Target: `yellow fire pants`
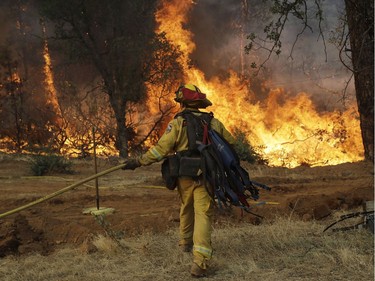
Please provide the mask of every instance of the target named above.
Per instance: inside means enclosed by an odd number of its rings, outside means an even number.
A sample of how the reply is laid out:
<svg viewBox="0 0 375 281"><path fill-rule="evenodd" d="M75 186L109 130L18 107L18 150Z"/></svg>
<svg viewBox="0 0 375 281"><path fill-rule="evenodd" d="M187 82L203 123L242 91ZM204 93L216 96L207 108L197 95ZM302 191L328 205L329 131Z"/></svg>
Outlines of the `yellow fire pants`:
<svg viewBox="0 0 375 281"><path fill-rule="evenodd" d="M193 244L193 252L194 258L193 262L202 268L207 268L206 262L211 259L212 253L211 239L213 210L213 203L203 183L188 177L180 177L178 181L178 189L181 197L180 222L180 245Z"/></svg>

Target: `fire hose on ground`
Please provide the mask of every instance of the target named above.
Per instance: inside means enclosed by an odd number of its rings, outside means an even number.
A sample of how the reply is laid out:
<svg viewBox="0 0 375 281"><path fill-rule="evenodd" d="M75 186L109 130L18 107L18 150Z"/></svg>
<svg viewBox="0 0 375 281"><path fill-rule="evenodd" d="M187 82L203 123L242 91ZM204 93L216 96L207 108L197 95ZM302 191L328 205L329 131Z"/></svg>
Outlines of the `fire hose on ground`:
<svg viewBox="0 0 375 281"><path fill-rule="evenodd" d="M78 186L107 174L120 169L124 167L125 163L120 165L116 166L101 172L93 175L87 178L80 180L80 181L66 187L48 195L22 206L9 211L4 213L0 214L0 219L8 216L26 209L31 207L48 200L68 191L73 189Z"/></svg>
<svg viewBox="0 0 375 281"><path fill-rule="evenodd" d="M71 190L78 186L107 174L125 167L126 164L122 164L117 166L116 166L106 170L99 173L95 173L95 174L91 176L81 180L73 184L66 187L55 192L38 199L27 204L6 212L1 214L0 215L0 219L19 212L29 208L43 202L53 198L61 194ZM254 205L275 204L280 204L277 202L267 202L263 201L265 202L260 202ZM163 188L164 187L154 186L153 185L154 189L155 187L159 188Z"/></svg>

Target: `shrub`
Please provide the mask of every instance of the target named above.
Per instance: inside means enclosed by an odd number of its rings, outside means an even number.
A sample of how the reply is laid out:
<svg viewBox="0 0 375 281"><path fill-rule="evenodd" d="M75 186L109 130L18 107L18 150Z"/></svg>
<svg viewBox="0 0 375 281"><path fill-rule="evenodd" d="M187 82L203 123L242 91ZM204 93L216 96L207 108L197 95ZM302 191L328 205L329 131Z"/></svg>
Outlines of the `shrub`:
<svg viewBox="0 0 375 281"><path fill-rule="evenodd" d="M234 147L241 161L246 161L252 164L257 163L265 163L266 161L256 152L255 151L247 139L245 134L239 130L237 129L236 129L233 134L235 141Z"/></svg>
<svg viewBox="0 0 375 281"><path fill-rule="evenodd" d="M61 156L55 155L37 155L32 157L31 162L31 169L34 175L39 176L52 173L53 172L60 173L64 173L69 174L74 172L71 170L72 164L72 162L68 160Z"/></svg>

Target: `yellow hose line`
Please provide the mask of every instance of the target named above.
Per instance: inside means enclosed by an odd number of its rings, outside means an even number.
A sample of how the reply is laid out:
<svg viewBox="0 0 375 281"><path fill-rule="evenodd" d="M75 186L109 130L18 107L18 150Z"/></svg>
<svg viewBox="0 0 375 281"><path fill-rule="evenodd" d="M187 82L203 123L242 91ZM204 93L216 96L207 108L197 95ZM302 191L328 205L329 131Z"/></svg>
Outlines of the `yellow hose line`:
<svg viewBox="0 0 375 281"><path fill-rule="evenodd" d="M4 213L0 214L0 219L10 215L21 211L33 206L50 199L59 195L87 182L114 171L122 168L126 165L124 164L120 164L122 165L119 165L109 169L93 175L78 182L74 184L68 186L62 189L29 203L25 205L9 211Z"/></svg>
<svg viewBox="0 0 375 281"><path fill-rule="evenodd" d="M265 204L270 205L278 205L281 203L278 202L266 201Z"/></svg>

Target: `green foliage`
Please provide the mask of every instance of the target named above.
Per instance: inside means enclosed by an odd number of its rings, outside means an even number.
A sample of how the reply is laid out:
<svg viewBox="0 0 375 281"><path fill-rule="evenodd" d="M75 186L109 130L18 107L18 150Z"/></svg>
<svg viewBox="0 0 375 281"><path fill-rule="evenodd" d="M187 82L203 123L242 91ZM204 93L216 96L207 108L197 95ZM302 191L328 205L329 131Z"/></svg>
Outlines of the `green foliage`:
<svg viewBox="0 0 375 281"><path fill-rule="evenodd" d="M71 170L72 164L72 162L68 160L61 156L55 155L34 155L30 161L31 165L31 169L34 175L36 176L40 176L54 172L59 173L64 173L69 174L73 173L72 168Z"/></svg>
<svg viewBox="0 0 375 281"><path fill-rule="evenodd" d="M265 163L265 160L257 153L255 151L247 139L245 134L239 130L237 129L236 129L233 134L235 139L235 142L234 147L241 161L246 161L252 164L255 163Z"/></svg>

